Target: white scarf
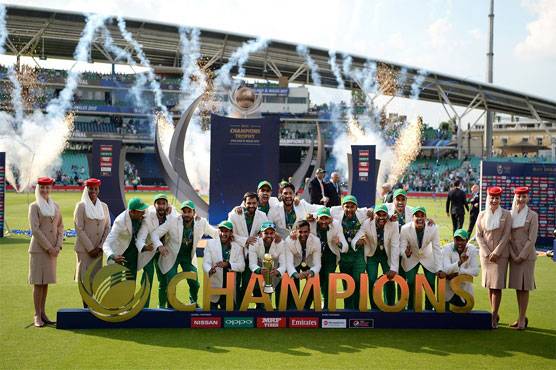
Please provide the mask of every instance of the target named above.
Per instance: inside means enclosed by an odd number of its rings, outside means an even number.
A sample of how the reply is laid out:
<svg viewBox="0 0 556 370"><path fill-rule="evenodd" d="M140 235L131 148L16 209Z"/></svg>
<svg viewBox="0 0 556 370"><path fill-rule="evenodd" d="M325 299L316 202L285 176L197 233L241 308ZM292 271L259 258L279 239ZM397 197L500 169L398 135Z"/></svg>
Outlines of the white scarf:
<svg viewBox="0 0 556 370"><path fill-rule="evenodd" d="M511 212L512 220L512 228L519 228L524 226L528 212L528 207L526 204L521 211L518 211L518 209L517 196L514 195Z"/></svg>
<svg viewBox="0 0 556 370"><path fill-rule="evenodd" d="M41 214L45 217L54 217L56 212L56 208L53 201L52 201L50 197L49 197L48 201L43 198L40 194L40 189L39 191L40 186L38 183L35 187L35 199L38 205Z"/></svg>
<svg viewBox="0 0 556 370"><path fill-rule="evenodd" d="M85 205L85 213L88 219L93 219L104 220L105 216L104 212L104 208L100 200L97 196L96 204L93 204L89 196L87 187L85 187L82 194L81 200Z"/></svg>
<svg viewBox="0 0 556 370"><path fill-rule="evenodd" d="M485 226L487 231L491 231L496 229L499 228L500 224L500 220L502 215L502 209L499 205L494 214L491 210L490 203L490 197L491 196L487 195L486 205L485 216Z"/></svg>

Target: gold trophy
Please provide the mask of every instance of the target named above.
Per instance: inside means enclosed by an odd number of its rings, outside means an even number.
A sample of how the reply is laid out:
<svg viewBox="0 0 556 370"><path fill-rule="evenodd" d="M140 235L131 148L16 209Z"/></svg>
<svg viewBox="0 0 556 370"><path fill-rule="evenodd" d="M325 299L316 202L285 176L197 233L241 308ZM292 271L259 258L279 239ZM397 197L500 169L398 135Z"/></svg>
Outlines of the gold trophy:
<svg viewBox="0 0 556 370"><path fill-rule="evenodd" d="M270 273L273 268L273 259L271 255L269 254L265 254L263 260L263 268L267 270L266 271L264 275L265 286L264 287L263 292L267 294L271 294L274 293L274 290L272 282L272 277Z"/></svg>

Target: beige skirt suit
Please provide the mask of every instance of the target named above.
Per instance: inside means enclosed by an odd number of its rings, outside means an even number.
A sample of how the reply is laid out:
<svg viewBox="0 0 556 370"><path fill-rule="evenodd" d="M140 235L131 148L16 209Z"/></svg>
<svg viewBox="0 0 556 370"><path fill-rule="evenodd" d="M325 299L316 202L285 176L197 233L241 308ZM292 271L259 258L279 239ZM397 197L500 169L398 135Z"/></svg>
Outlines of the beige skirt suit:
<svg viewBox="0 0 556 370"><path fill-rule="evenodd" d="M29 253L29 270L28 283L35 285L52 284L56 283L56 267L57 257L53 257L47 252L51 248L59 247L61 250L64 234L64 228L61 213L58 204L54 202L56 210L54 217L43 216L40 212L38 204L34 201L29 207L29 221L32 233L32 237L28 251Z"/></svg>
<svg viewBox="0 0 556 370"><path fill-rule="evenodd" d="M499 227L493 230L486 230L486 225L485 221L486 215L485 211L481 211L477 220L477 230L476 237L479 247L482 276L482 286L491 289L502 289L506 288L506 283L508 266L508 262L510 254L510 241L512 220L510 211L502 209ZM493 251L498 257L496 262L490 262L488 257Z"/></svg>
<svg viewBox="0 0 556 370"><path fill-rule="evenodd" d="M529 208L524 226L517 228L512 228L510 243L510 253L509 288L520 290L534 290L536 287L534 277L534 269L537 256L535 247L538 231L538 214ZM514 261L518 256L524 258L523 262L518 263Z"/></svg>
<svg viewBox="0 0 556 370"><path fill-rule="evenodd" d="M104 212L105 218L101 220L88 218L85 211L85 206L84 202L79 202L76 206L74 217L74 222L77 236L75 244L76 259L77 259L75 278L76 280L81 278L91 264L99 259L102 259L102 254L96 258L89 256L88 252L96 248L101 248L110 230L110 219L108 207L104 202L101 202ZM101 267L100 263L92 273L96 273Z"/></svg>

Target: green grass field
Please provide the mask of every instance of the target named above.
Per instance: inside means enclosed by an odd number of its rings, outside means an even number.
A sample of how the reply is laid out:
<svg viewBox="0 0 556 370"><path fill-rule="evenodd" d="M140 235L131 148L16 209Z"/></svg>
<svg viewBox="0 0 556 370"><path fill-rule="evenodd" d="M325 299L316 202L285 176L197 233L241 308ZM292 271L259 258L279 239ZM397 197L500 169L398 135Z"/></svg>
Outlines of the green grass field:
<svg viewBox="0 0 556 370"><path fill-rule="evenodd" d="M501 312L501 327L494 331L438 330L329 330L303 329L266 330L222 329L144 329L86 330L64 331L51 328L35 328L31 326L33 314L32 289L27 283L29 239L24 237L8 237L0 240L0 268L5 274L0 283L0 367L8 369L51 368L247 368L368 368L376 366L383 368L538 368L556 368L556 320L552 309L556 296L556 271L554 263L546 257L539 257L536 270L537 289L531 293L528 315L530 328L525 331L514 331L507 326L517 318L517 307L514 290L504 290ZM52 319L59 308L81 307L81 300L73 278L75 259L73 248L74 238L65 240L64 248L58 260L58 283L50 287L47 303L48 314ZM7 193L6 219L10 229L27 228L27 196ZM443 202L426 199L409 205L424 205L433 219L441 226L441 239L448 240L451 224L443 211ZM54 198L61 205L66 227L73 228L72 219L73 208L81 193L54 193ZM487 292L475 281L475 309L488 311ZM139 195L150 202L153 194L143 193ZM157 299L153 295L151 307Z"/></svg>

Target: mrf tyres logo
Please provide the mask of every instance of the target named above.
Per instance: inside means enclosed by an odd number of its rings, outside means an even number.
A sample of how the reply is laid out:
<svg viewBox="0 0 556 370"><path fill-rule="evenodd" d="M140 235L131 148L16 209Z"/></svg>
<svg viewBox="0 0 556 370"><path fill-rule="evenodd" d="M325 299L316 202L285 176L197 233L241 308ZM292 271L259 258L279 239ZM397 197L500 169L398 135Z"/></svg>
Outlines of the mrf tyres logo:
<svg viewBox="0 0 556 370"><path fill-rule="evenodd" d="M254 319L251 317L228 317L224 319L224 328L253 328L254 326Z"/></svg>
<svg viewBox="0 0 556 370"><path fill-rule="evenodd" d="M285 328L286 326L286 321L284 317L258 317L257 320L257 327L260 328Z"/></svg>

